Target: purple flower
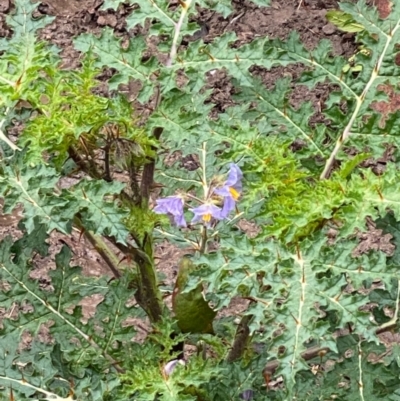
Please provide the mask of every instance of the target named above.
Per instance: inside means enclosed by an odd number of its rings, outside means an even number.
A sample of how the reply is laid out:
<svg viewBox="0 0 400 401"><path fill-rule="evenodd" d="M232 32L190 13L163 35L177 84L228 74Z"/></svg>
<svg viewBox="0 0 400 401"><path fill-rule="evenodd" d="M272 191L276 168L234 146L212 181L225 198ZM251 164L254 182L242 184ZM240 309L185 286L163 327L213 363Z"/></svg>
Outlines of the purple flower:
<svg viewBox="0 0 400 401"><path fill-rule="evenodd" d="M221 213L221 218L227 218L231 211L235 209L236 202L238 199L242 190L242 182L243 174L240 168L235 164L231 162L230 167L227 179L223 186L215 189L214 192L218 195L224 197L224 202L223 207Z"/></svg>
<svg viewBox="0 0 400 401"><path fill-rule="evenodd" d="M254 391L250 389L244 391L238 396L242 399L246 401L249 401L253 399L254 397Z"/></svg>
<svg viewBox="0 0 400 401"><path fill-rule="evenodd" d="M209 203L206 203L198 207L190 209L189 210L193 212L195 215L192 220L192 223L197 223L195 222L202 221L208 228L210 225L212 217L213 218L219 220L223 219L222 218L221 213L221 209L213 204Z"/></svg>
<svg viewBox="0 0 400 401"><path fill-rule="evenodd" d="M164 373L168 376L170 376L175 369L178 364L184 366L185 366L185 362L182 360L175 359L165 364L164 369Z"/></svg>
<svg viewBox="0 0 400 401"><path fill-rule="evenodd" d="M183 211L184 201L181 197L177 196L172 196L156 200L156 207L152 210L158 214L164 214L173 215L176 226L186 227L186 222L184 218Z"/></svg>

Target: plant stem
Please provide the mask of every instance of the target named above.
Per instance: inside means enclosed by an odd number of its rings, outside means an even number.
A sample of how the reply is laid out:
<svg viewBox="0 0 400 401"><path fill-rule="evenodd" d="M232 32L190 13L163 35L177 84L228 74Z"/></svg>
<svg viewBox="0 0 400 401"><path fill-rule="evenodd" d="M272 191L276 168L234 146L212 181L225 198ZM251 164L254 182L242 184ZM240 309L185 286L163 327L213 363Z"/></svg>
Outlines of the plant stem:
<svg viewBox="0 0 400 401"><path fill-rule="evenodd" d="M201 236L200 243L199 252L202 256L206 251L207 239L207 227L203 225L201 229Z"/></svg>
<svg viewBox="0 0 400 401"><path fill-rule="evenodd" d="M126 255L132 258L132 259L136 264L138 271L136 286L135 298L138 303L144 310L152 323L158 322L161 318L162 314L163 306L161 294L159 290L156 272L154 264L152 236L146 235L141 248L135 248L130 245L126 246L117 242L111 238L110 239L116 247L122 251Z"/></svg>
<svg viewBox="0 0 400 401"><path fill-rule="evenodd" d="M180 34L180 32L182 28L183 22L190 7L192 2L192 0L183 1L181 0L180 3L182 7L182 10L178 23L175 24L175 28L173 40L169 56L166 64L169 68L171 66L176 56L177 50L177 45Z"/></svg>
<svg viewBox="0 0 400 401"><path fill-rule="evenodd" d="M147 208L151 188L154 182L155 163L155 159L152 159L149 163L144 166L142 176L140 188L140 192L141 200L142 207ZM153 131L153 135L156 140L159 140L163 131L163 127L156 127Z"/></svg>
<svg viewBox="0 0 400 401"><path fill-rule="evenodd" d="M115 254L107 245L101 237L97 236L91 231L84 231L85 236L100 255L106 263L112 272L115 278L120 278L121 274L117 267L119 263L119 261Z"/></svg>

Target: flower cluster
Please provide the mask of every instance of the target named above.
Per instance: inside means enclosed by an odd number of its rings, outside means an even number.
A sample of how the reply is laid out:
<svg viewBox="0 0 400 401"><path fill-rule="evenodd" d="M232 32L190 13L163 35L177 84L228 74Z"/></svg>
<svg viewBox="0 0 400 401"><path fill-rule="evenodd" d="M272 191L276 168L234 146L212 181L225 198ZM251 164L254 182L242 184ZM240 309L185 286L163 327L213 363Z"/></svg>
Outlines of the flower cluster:
<svg viewBox="0 0 400 401"><path fill-rule="evenodd" d="M189 209L194 215L192 223L202 222L205 226L210 227L212 220L222 220L228 217L231 212L235 209L237 201L242 191L242 181L243 175L241 170L236 164L232 163L230 167L226 181L222 185L218 185L212 188L204 201L200 206ZM176 225L180 227L186 227L187 225L184 216L185 195L176 195L165 198L158 199L154 212L160 214L166 214L172 216ZM215 197L218 197L218 204L222 198L222 208L215 204Z"/></svg>

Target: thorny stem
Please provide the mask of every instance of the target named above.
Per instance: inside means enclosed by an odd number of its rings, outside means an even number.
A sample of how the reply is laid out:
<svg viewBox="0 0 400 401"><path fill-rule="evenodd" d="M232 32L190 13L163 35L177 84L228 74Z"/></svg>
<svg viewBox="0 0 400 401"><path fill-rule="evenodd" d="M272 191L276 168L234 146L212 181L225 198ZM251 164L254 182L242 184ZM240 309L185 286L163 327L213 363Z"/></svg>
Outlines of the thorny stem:
<svg viewBox="0 0 400 401"><path fill-rule="evenodd" d="M177 50L177 44L179 39L180 33L184 20L193 0L189 0L185 1L181 0L180 3L182 7L182 9L180 17L178 23L175 24L175 28L173 40L169 56L166 64L168 68L169 67L171 66L176 56Z"/></svg>
<svg viewBox="0 0 400 401"><path fill-rule="evenodd" d="M112 181L110 169L110 150L111 146L110 143L106 143L108 144L104 147L104 180L108 182L110 182Z"/></svg>
<svg viewBox="0 0 400 401"><path fill-rule="evenodd" d="M100 236L97 236L92 232L84 229L80 222L78 218L74 219L75 224L79 230L83 230L85 236L100 255L106 263L112 272L115 278L120 278L121 274L118 268L119 261L115 253L111 250Z"/></svg>
<svg viewBox="0 0 400 401"><path fill-rule="evenodd" d="M140 195L142 203L142 207L147 207L148 202L150 195L151 188L154 182L155 162L154 158L149 163L144 166L142 176L140 188ZM156 127L153 132L153 136L158 141L163 131L163 127Z"/></svg>
<svg viewBox="0 0 400 401"><path fill-rule="evenodd" d="M94 162L88 159L86 160L81 156L73 146L71 146L68 150L69 157L75 162L80 169L91 177L95 179L101 179L103 178L101 174L97 171L97 168Z"/></svg>
<svg viewBox="0 0 400 401"><path fill-rule="evenodd" d="M323 171L320 177L321 180L328 178L336 156L341 148L344 142L350 137L351 133L351 129L360 110L362 105L366 98L366 96L376 78L379 76L379 72L390 43L393 39L394 34L400 26L400 19L396 25L389 34L386 34L386 41L385 46L373 70L370 78L361 95L356 97L356 106L347 125L337 141L334 149L328 159L326 163Z"/></svg>
<svg viewBox="0 0 400 401"><path fill-rule="evenodd" d="M136 248L129 244L128 245L124 245L117 242L111 236L110 240L123 254L129 256L135 263L137 267L138 275L136 286L135 298L138 303L146 313L152 323L158 322L161 318L162 314L163 306L161 294L158 287L157 277L154 265L154 259L152 250L153 246L152 240L150 236L146 235L140 248Z"/></svg>
<svg viewBox="0 0 400 401"><path fill-rule="evenodd" d="M199 252L202 256L204 254L206 250L207 238L207 227L203 225L201 229L201 236L200 243Z"/></svg>

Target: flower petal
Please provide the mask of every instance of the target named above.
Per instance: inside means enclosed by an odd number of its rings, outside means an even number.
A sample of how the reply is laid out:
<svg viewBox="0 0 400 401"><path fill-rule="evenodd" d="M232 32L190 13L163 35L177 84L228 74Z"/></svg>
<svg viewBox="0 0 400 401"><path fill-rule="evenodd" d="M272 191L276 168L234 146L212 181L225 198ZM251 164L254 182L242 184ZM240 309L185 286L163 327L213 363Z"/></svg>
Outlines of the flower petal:
<svg viewBox="0 0 400 401"><path fill-rule="evenodd" d="M228 175L228 177L225 184L226 186L231 187L240 188L241 191L242 186L241 181L243 177L243 174L241 170L236 164L232 163L230 165L230 169Z"/></svg>
<svg viewBox="0 0 400 401"><path fill-rule="evenodd" d="M156 207L154 207L153 211L158 214L164 214L173 215L175 224L178 226L186 227L186 222L184 218L183 212L184 201L181 197L177 196L172 196L166 198L158 199L156 202Z"/></svg>
<svg viewBox="0 0 400 401"><path fill-rule="evenodd" d="M215 194L225 197L226 196L231 196L230 188L226 185L224 185L224 186L216 188L214 191Z"/></svg>
<svg viewBox="0 0 400 401"><path fill-rule="evenodd" d="M224 198L224 202L222 210L220 214L222 218L226 218L229 216L230 212L234 210L235 208L236 203L234 198L231 196L227 196Z"/></svg>
<svg viewBox="0 0 400 401"><path fill-rule="evenodd" d="M201 221L207 226L209 227L212 218L219 220L220 220L224 217L221 216L221 209L213 204L209 203L206 203L196 208L188 209L194 213L194 216L191 223L195 223Z"/></svg>

